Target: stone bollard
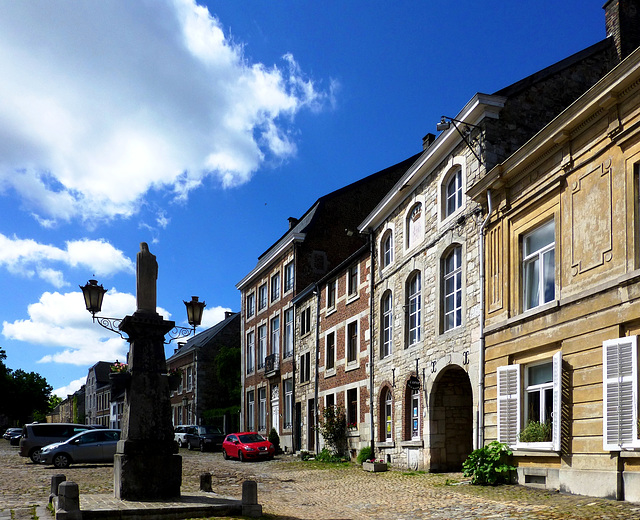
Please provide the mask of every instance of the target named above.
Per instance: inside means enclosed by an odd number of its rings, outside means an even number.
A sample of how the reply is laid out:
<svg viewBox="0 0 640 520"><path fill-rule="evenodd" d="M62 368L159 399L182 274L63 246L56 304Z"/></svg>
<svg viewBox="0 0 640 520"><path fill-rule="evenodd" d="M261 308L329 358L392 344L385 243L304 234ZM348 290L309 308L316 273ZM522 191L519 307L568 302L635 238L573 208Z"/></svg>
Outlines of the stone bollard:
<svg viewBox="0 0 640 520"><path fill-rule="evenodd" d="M201 473L200 476L200 491L208 492L212 492L212 478L210 473Z"/></svg>
<svg viewBox="0 0 640 520"><path fill-rule="evenodd" d="M49 498L49 503L52 503L53 499L58 496L58 490L59 486L62 482L66 481L66 476L63 474L56 474L51 477L51 486Z"/></svg>
<svg viewBox="0 0 640 520"><path fill-rule="evenodd" d="M256 518L262 516L262 506L258 504L257 482L253 481L244 481L242 488L242 515Z"/></svg>
<svg viewBox="0 0 640 520"><path fill-rule="evenodd" d="M56 520L82 520L82 515L79 504L79 490L77 482L65 481L58 486L58 498L55 516Z"/></svg>

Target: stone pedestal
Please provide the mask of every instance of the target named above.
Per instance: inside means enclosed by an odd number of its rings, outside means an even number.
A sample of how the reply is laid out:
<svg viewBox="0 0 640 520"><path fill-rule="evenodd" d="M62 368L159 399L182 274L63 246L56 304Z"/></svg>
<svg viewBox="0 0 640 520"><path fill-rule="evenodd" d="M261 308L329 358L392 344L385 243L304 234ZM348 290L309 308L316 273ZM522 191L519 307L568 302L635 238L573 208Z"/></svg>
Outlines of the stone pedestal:
<svg viewBox="0 0 640 520"><path fill-rule="evenodd" d="M116 498L127 500L141 500L171 498L180 496L182 473L181 457L177 453L177 446L174 439L169 392L169 387L164 350L164 335L175 326L175 322L163 320L156 312L140 311L124 318L119 328L129 336L130 350L128 359L130 378L126 391L121 440L119 441L114 461L114 493Z"/></svg>

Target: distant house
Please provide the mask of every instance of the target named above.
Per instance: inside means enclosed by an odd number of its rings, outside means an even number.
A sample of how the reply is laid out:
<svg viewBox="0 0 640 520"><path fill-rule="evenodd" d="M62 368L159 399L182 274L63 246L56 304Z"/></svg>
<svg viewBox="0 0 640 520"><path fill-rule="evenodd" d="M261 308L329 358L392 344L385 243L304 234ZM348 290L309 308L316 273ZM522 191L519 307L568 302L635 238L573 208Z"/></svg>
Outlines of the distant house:
<svg viewBox="0 0 640 520"><path fill-rule="evenodd" d="M111 386L109 377L112 363L101 361L94 365L89 369L85 388L85 424L94 424L109 427L110 423Z"/></svg>
<svg viewBox="0 0 640 520"><path fill-rule="evenodd" d="M240 313L226 312L224 320L210 328L199 333L177 348L172 356L167 359L167 366L169 373L179 373L179 384L171 392L171 400L172 416L174 425L185 424L215 424L227 430L238 425L238 415L240 407ZM236 394L228 389L235 386Z"/></svg>

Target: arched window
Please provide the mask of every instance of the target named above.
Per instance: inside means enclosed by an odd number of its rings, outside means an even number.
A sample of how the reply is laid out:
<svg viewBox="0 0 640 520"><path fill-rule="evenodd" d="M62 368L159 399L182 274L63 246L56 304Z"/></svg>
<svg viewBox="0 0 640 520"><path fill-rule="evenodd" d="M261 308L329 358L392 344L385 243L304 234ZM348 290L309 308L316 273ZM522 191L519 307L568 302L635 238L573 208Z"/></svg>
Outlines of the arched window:
<svg viewBox="0 0 640 520"><path fill-rule="evenodd" d="M413 440L420 439L421 414L420 401L420 389L412 389L407 385L405 389L405 427L404 436L405 440Z"/></svg>
<svg viewBox="0 0 640 520"><path fill-rule="evenodd" d="M407 248L411 248L422 241L424 233L422 213L422 203L417 203L412 208L407 218Z"/></svg>
<svg viewBox="0 0 640 520"><path fill-rule="evenodd" d="M382 394L380 404L381 416L380 425L381 429L380 434L380 440L384 442L391 442L393 437L392 416L393 402L391 388L384 388Z"/></svg>
<svg viewBox="0 0 640 520"><path fill-rule="evenodd" d="M421 335L421 286L420 273L416 271L409 279L407 286L407 303L406 307L407 317L407 346L410 346L420 341Z"/></svg>
<svg viewBox="0 0 640 520"><path fill-rule="evenodd" d="M391 264L393 260L393 235L391 230L388 230L384 235L381 244L381 252L380 250L381 258L381 266L383 269Z"/></svg>
<svg viewBox="0 0 640 520"><path fill-rule="evenodd" d="M452 175L448 181L446 186L445 209L445 217L454 214L462 205L463 198L462 175L462 170L458 168Z"/></svg>
<svg viewBox="0 0 640 520"><path fill-rule="evenodd" d="M446 331L462 325L462 274L461 261L462 251L460 246L456 246L445 258L443 264L443 285L444 289L443 310L443 329Z"/></svg>
<svg viewBox="0 0 640 520"><path fill-rule="evenodd" d="M381 303L381 350L380 354L382 359L388 356L392 353L392 339L393 335L392 312L392 294L390 290L384 293Z"/></svg>

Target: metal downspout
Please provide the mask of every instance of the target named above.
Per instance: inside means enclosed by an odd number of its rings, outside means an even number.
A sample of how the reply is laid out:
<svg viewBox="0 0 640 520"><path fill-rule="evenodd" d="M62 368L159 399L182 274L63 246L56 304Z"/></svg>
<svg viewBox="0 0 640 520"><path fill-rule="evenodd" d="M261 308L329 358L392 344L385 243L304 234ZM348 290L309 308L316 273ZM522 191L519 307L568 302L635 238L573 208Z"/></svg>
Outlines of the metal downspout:
<svg viewBox="0 0 640 520"><path fill-rule="evenodd" d="M367 232L370 248L370 292L369 315L369 328L370 332L369 347L369 373L370 421L370 438L371 456L375 457L375 440L374 401L374 333L375 329L374 312L374 296L375 274L374 264L375 254L375 250L372 230L367 230Z"/></svg>
<svg viewBox="0 0 640 520"><path fill-rule="evenodd" d="M315 369L314 409L314 420L315 448L315 452L319 454L319 435L318 420L319 422L318 411L319 407L318 405L319 391L318 387L319 383L319 368L320 346L320 338L319 334L320 320L320 306L321 292L317 284L313 293L316 295L316 331L315 338L316 344L315 361L314 365Z"/></svg>
<svg viewBox="0 0 640 520"><path fill-rule="evenodd" d="M493 209L490 188L487 191L487 215L480 227L479 232L480 281L480 304L479 335L480 344L479 349L478 400L476 448L482 448L484 441L484 375L485 341L484 327L485 317L485 259L484 236L486 226L490 218Z"/></svg>

